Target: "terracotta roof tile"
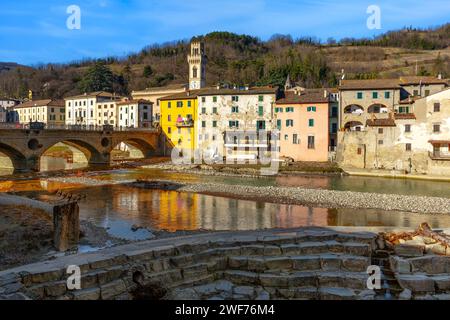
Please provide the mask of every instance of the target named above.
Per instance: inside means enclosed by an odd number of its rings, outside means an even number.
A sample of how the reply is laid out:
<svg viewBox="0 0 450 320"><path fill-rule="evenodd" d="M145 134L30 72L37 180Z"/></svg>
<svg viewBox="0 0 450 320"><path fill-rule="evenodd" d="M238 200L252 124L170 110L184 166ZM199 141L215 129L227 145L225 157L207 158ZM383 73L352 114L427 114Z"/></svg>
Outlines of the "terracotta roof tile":
<svg viewBox="0 0 450 320"><path fill-rule="evenodd" d="M339 87L340 90L354 90L359 89L363 90L372 89L398 89L400 88L398 79L369 79L365 80L342 80L341 84Z"/></svg>
<svg viewBox="0 0 450 320"><path fill-rule="evenodd" d="M401 120L406 119L404 120L412 119L416 119L416 117L414 113L396 113L394 116L396 120Z"/></svg>
<svg viewBox="0 0 450 320"><path fill-rule="evenodd" d="M371 119L367 120L366 124L367 126L378 127L389 127L396 126L394 119L388 118L384 119Z"/></svg>
<svg viewBox="0 0 450 320"><path fill-rule="evenodd" d="M328 93L325 98L326 89L306 89L298 93L291 91L284 92L284 96L277 100L275 104L293 104L314 103L329 103L329 98ZM326 92L330 93L329 91Z"/></svg>
<svg viewBox="0 0 450 320"><path fill-rule="evenodd" d="M421 83L424 84L443 84L448 85L448 80L446 79L439 79L434 77L426 76L404 76L400 77L399 82L402 85L417 85Z"/></svg>

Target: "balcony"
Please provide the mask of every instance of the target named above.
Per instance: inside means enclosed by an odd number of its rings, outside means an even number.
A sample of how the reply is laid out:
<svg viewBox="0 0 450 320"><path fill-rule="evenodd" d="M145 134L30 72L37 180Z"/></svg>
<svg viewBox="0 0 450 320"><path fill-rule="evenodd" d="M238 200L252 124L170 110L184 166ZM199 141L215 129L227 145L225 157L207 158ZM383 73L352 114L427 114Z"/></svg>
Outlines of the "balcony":
<svg viewBox="0 0 450 320"><path fill-rule="evenodd" d="M429 152L429 157L433 160L450 161L450 154L441 152L439 151L432 151L434 152Z"/></svg>
<svg viewBox="0 0 450 320"><path fill-rule="evenodd" d="M189 120L178 121L177 120L176 127L183 128L193 127L194 125L194 121L191 119L187 119Z"/></svg>

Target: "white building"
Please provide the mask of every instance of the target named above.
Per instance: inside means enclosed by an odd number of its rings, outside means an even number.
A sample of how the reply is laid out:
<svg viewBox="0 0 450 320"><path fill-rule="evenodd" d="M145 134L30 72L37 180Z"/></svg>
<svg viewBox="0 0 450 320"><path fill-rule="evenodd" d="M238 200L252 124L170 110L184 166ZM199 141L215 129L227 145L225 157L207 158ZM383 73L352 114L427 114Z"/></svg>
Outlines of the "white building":
<svg viewBox="0 0 450 320"><path fill-rule="evenodd" d="M231 89L217 89L205 90L198 94L198 117L195 125L197 129L196 144L203 153L204 157L217 159L223 157L230 159L255 160L261 156L260 152L268 148L267 136L260 140L257 133L265 131L270 133L274 128L272 107L276 100L278 89L271 87L257 87L253 88Z"/></svg>
<svg viewBox="0 0 450 320"><path fill-rule="evenodd" d="M153 117L153 103L149 101L141 99L139 100L128 100L117 102L117 112L118 116L117 121L117 126L123 128L148 128L152 127Z"/></svg>
<svg viewBox="0 0 450 320"><path fill-rule="evenodd" d="M19 104L21 102L20 101L13 99L4 98L0 98L0 123L7 122L18 122L18 117L14 116L14 112L13 107Z"/></svg>
<svg viewBox="0 0 450 320"><path fill-rule="evenodd" d="M101 91L101 92L86 93L82 95L74 96L65 98L66 120L66 124L71 125L99 125L97 118L98 114L96 111L98 103L102 103L107 102L116 101L118 97L110 93Z"/></svg>

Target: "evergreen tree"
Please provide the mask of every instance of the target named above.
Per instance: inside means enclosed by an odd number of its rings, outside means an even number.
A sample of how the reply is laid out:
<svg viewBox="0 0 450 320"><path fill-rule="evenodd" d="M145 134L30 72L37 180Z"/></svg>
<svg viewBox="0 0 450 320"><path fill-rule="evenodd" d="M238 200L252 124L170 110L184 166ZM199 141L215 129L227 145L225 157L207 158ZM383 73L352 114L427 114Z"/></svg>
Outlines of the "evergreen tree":
<svg viewBox="0 0 450 320"><path fill-rule="evenodd" d="M79 87L82 92L89 92L102 91L113 92L114 75L110 69L101 62L97 62L91 67L87 70L79 84Z"/></svg>

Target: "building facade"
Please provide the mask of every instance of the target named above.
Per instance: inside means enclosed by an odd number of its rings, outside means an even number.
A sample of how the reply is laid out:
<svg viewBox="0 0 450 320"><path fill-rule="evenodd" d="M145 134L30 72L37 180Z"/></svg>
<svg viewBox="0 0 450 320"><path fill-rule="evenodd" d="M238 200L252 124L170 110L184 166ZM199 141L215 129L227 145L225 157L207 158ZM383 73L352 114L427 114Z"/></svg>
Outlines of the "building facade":
<svg viewBox="0 0 450 320"><path fill-rule="evenodd" d="M280 147L279 154L281 158L287 158L296 161L313 161L326 162L329 158L330 126L330 111L332 98L329 91L325 89L293 89L285 92L283 97L276 101L274 108L274 119L279 133Z"/></svg>
<svg viewBox="0 0 450 320"><path fill-rule="evenodd" d="M159 123L160 119L161 112L160 105L160 100L158 99L168 96L180 93L186 92L188 88L188 84L176 84L170 85L164 87L160 87L148 88L144 90L138 91L133 91L131 95L133 100L144 100L148 101L152 103L152 113L153 111L152 118L155 123Z"/></svg>
<svg viewBox="0 0 450 320"><path fill-rule="evenodd" d="M197 98L200 90L191 90L166 97L160 99L160 106L161 112L160 125L163 132L167 138L171 148L175 147L182 151L190 150L188 151L193 152L196 147L196 142L195 138L196 134L195 122L197 118L197 110L198 102Z"/></svg>
<svg viewBox="0 0 450 320"><path fill-rule="evenodd" d="M153 125L153 103L146 100L141 99L137 100L127 100L116 103L117 107L117 126L121 128L151 128Z"/></svg>
<svg viewBox="0 0 450 320"><path fill-rule="evenodd" d="M212 88L198 93L198 115L195 122L196 132L196 144L203 153L203 157L210 160L215 159L220 160L224 157L228 160L256 160L269 152L270 134L273 129L273 108L279 89L272 87L261 87L237 89L219 88Z"/></svg>
<svg viewBox="0 0 450 320"><path fill-rule="evenodd" d="M20 103L20 101L18 100L6 98L0 98L0 123L9 122L18 122L18 119L14 111L13 107L14 107Z"/></svg>
<svg viewBox="0 0 450 320"><path fill-rule="evenodd" d="M373 119L368 121L363 131L343 131L339 132L338 162L345 167L365 169L384 169L416 174L450 175L450 88L445 90L423 97L414 100L413 107L409 113L394 113L383 119Z"/></svg>
<svg viewBox="0 0 450 320"><path fill-rule="evenodd" d="M101 104L110 103L116 101L120 99L120 97L117 97L113 94L106 92L95 92L91 93L86 93L82 95L74 96L65 98L65 112L66 124L71 125L90 125L94 126L99 124L97 104ZM99 121L103 121L106 119L103 118Z"/></svg>
<svg viewBox="0 0 450 320"><path fill-rule="evenodd" d="M49 99L45 100L40 100L28 101L14 107L13 108L18 120L19 124L26 124L30 122L41 122L46 124L63 125L65 124L65 105L63 100L52 100Z"/></svg>

